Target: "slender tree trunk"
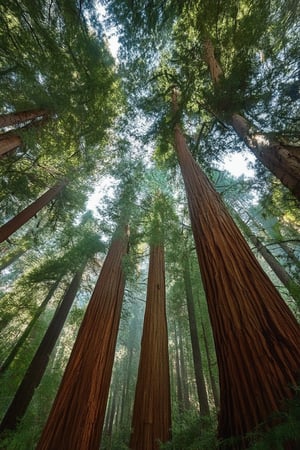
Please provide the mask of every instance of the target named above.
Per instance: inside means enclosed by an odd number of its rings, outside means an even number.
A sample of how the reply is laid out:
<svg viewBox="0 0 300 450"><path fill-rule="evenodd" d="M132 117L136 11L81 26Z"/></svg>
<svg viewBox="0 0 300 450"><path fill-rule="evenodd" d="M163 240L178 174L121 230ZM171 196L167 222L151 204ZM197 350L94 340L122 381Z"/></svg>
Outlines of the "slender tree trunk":
<svg viewBox="0 0 300 450"><path fill-rule="evenodd" d="M8 257L3 258L0 264L0 271L1 271L7 268L21 257L27 250L27 248L22 248L24 249L19 249L7 256Z"/></svg>
<svg viewBox="0 0 300 450"><path fill-rule="evenodd" d="M129 447L133 450L152 450L159 449L159 442L166 442L170 437L171 420L170 389L167 325L165 303L164 249L162 245L151 245L147 291L147 298L141 346L141 351L132 422L132 433Z"/></svg>
<svg viewBox="0 0 300 450"><path fill-rule="evenodd" d="M219 409L220 403L220 399L219 390L213 372L213 370L211 358L211 354L210 354L208 342L205 329L204 324L205 323L201 322L204 342L208 365L209 374L212 391L215 405L216 408Z"/></svg>
<svg viewBox="0 0 300 450"><path fill-rule="evenodd" d="M220 197L193 158L189 151L180 127L175 124L175 146L186 189L192 228L213 331L219 370L220 390L219 438L242 436L242 441L233 448L245 448L244 435L269 418L271 414L281 409L284 398L292 398L295 392L293 388L298 382L300 362L300 328L294 316L259 264L222 202ZM177 109L176 96L174 91L173 102L175 112Z"/></svg>
<svg viewBox="0 0 300 450"><path fill-rule="evenodd" d="M122 262L123 258L127 252L128 236L118 236L114 238L106 258L82 323L58 392L40 440L37 446L37 450L98 450L102 431L108 395L119 323L125 283Z"/></svg>
<svg viewBox="0 0 300 450"><path fill-rule="evenodd" d="M297 199L300 200L300 147L285 145L273 139L269 136L256 131L253 126L248 120L239 113L236 112L232 114L230 122L237 135L242 139L258 160L294 194ZM205 44L206 61L208 65L213 83L217 85L223 75L222 68L215 57L212 42L208 39Z"/></svg>
<svg viewBox="0 0 300 450"><path fill-rule="evenodd" d="M128 420L130 408L129 401L130 401L129 390L130 384L130 380L132 376L132 367L133 353L133 349L132 347L129 349L128 362L126 366L126 376L124 382L124 387L122 397L122 405L120 421L120 425L124 427L128 425Z"/></svg>
<svg viewBox="0 0 300 450"><path fill-rule="evenodd" d="M16 428L19 420L23 417L32 398L35 390L39 385L47 367L50 356L63 327L68 314L80 285L82 270L75 274L72 281L54 315L38 349L37 350L13 399L0 425L0 432L8 429L12 430Z"/></svg>
<svg viewBox="0 0 300 450"><path fill-rule="evenodd" d="M22 141L20 137L16 135L7 135L3 137L0 136L0 156L10 152L14 150L22 145Z"/></svg>
<svg viewBox="0 0 300 450"><path fill-rule="evenodd" d="M180 370L179 379L181 383L182 394L183 400L183 406L184 410L189 410L190 408L190 395L188 381L187 367L186 362L188 358L185 357L184 347L183 342L182 328L179 323L178 333L179 343L179 360L180 364L179 366Z"/></svg>
<svg viewBox="0 0 300 450"><path fill-rule="evenodd" d="M189 269L188 264L188 259L185 259L184 276L187 306L191 339L194 367L198 398L199 402L200 410L200 415L205 416L210 414L209 407L208 399L204 376L203 371L203 366L201 352L199 342L198 330L196 321L193 295Z"/></svg>
<svg viewBox="0 0 300 450"><path fill-rule="evenodd" d="M15 125L34 120L35 119L46 116L50 113L46 110L42 109L32 109L34 110L30 110L24 111L5 114L0 115L0 128L4 128L6 127Z"/></svg>
<svg viewBox="0 0 300 450"><path fill-rule="evenodd" d="M244 221L235 213L235 217L241 229L249 239L271 268L274 272L278 278L286 288L294 300L299 309L300 307L300 287L291 277L273 255L263 244L259 239L259 238L254 235L252 231Z"/></svg>
<svg viewBox="0 0 300 450"><path fill-rule="evenodd" d="M175 355L176 359L175 360L176 374L176 378L177 396L179 413L183 413L185 409L183 397L182 381L181 376L180 360L179 355L179 349L177 333L176 328L176 323L174 327L175 331Z"/></svg>
<svg viewBox="0 0 300 450"><path fill-rule="evenodd" d="M61 277L51 286L47 295L41 304L36 311L30 322L20 337L15 345L12 349L2 365L0 369L0 373L3 374L7 370L25 341L29 335L32 329L40 316L44 311L47 305L51 299L61 280Z"/></svg>
<svg viewBox="0 0 300 450"><path fill-rule="evenodd" d="M50 189L30 205L18 214L5 224L0 227L0 243L6 240L7 238L21 227L59 194L63 190L67 183L67 180L62 180Z"/></svg>

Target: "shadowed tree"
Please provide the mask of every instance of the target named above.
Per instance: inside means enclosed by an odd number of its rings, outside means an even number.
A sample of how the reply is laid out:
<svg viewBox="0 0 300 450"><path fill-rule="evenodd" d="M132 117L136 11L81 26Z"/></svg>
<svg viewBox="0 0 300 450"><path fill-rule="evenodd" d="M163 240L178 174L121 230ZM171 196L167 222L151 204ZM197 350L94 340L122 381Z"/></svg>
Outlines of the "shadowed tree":
<svg viewBox="0 0 300 450"><path fill-rule="evenodd" d="M60 276L52 285L49 290L48 293L34 314L31 320L14 346L0 368L0 373L2 374L7 370L30 333L37 321L45 309L52 297L60 282L62 277Z"/></svg>
<svg viewBox="0 0 300 450"><path fill-rule="evenodd" d="M221 394L218 433L220 438L241 437L240 441L232 446L237 449L246 448L245 434L253 430L259 424L266 421L275 412L283 408L283 403L286 398L292 398L295 393L294 388L298 382L300 362L300 327L292 313L260 266L209 180L194 160L188 148L179 124L175 123L174 131L175 148L181 169L187 196L193 233L214 336L219 371L220 393ZM173 90L173 110L178 113L176 91Z"/></svg>
<svg viewBox="0 0 300 450"><path fill-rule="evenodd" d="M122 261L127 252L128 244L128 236L127 227L117 231L113 239L82 323L58 392L41 437L37 446L38 450L54 449L71 450L98 450L103 425L111 375L125 282L122 266Z"/></svg>
<svg viewBox="0 0 300 450"><path fill-rule="evenodd" d="M7 238L21 227L45 206L49 203L63 190L67 183L65 179L56 184L30 205L19 213L9 221L5 224L0 227L0 243L6 240Z"/></svg>
<svg viewBox="0 0 300 450"><path fill-rule="evenodd" d="M64 297L58 307L53 318L50 323L44 336L31 362L3 419L0 426L0 433L7 429L12 430L16 428L19 420L23 417L32 398L35 390L39 385L47 367L50 356L63 327L69 311L72 305L80 285L83 268L74 275L71 283L65 293Z"/></svg>
<svg viewBox="0 0 300 450"><path fill-rule="evenodd" d="M198 397L200 409L200 414L203 416L210 414L208 399L204 376L203 372L203 368L201 352L199 342L199 338L196 319L194 302L190 272L188 255L186 254L183 259L184 259L184 280L188 315L191 339L193 356L194 367L197 390Z"/></svg>
<svg viewBox="0 0 300 450"><path fill-rule="evenodd" d="M236 212L234 216L241 229L251 242L257 250L262 256L271 268L278 278L286 288L295 302L298 308L300 308L300 287L287 272L270 251L252 231L248 225L242 219Z"/></svg>

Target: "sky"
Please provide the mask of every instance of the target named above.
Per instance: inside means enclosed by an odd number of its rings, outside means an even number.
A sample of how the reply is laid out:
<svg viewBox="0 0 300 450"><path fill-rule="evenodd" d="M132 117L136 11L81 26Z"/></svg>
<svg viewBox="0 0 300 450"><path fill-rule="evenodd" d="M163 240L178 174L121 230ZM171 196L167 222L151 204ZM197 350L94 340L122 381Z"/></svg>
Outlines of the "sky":
<svg viewBox="0 0 300 450"><path fill-rule="evenodd" d="M254 176L254 170L249 167L249 162L253 162L255 158L250 153L245 151L246 152L234 152L224 158L223 162L218 164L219 169L228 171L232 175L236 177L243 175L247 178ZM97 187L96 187L94 192L90 197L87 205L88 209L95 211L97 206L105 196L113 194L112 181L110 177L104 177ZM112 29L113 30L106 30L105 33L110 51L113 57L118 60L117 54L119 48L119 44L116 30ZM99 18L102 23L105 16L105 9L102 5L98 4L97 8L99 14Z"/></svg>

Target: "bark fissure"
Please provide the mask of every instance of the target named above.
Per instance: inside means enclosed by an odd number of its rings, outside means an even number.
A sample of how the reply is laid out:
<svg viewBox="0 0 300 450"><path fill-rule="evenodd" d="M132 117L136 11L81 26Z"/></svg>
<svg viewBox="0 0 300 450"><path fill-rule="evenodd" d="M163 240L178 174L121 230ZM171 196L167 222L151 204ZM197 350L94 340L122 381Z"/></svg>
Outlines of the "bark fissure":
<svg viewBox="0 0 300 450"><path fill-rule="evenodd" d="M141 346L141 351L132 422L132 433L129 446L132 450L159 450L159 442L165 442L170 438L171 418L170 391L167 326L165 300L164 250L162 245L151 245L147 292L147 297Z"/></svg>
<svg viewBox="0 0 300 450"><path fill-rule="evenodd" d="M83 320L59 389L47 422L36 450L98 450L102 431L109 389L124 290L125 280L122 265L122 261L128 249L128 235L113 239Z"/></svg>
<svg viewBox="0 0 300 450"><path fill-rule="evenodd" d="M281 408L284 399L293 397L294 393L293 387L298 381L300 362L300 331L297 321L261 267L224 206L220 197L190 154L178 123L175 127L175 146L185 185L195 243L213 331L219 370L220 396L219 436L223 438L240 435L244 435ZM246 444L243 440L235 448L245 448Z"/></svg>

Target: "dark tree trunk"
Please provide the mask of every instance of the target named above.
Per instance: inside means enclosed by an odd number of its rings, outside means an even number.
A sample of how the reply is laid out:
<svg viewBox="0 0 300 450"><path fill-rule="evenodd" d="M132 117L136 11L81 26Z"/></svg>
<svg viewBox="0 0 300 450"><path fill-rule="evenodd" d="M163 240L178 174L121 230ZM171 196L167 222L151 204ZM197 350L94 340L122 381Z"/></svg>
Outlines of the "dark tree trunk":
<svg viewBox="0 0 300 450"><path fill-rule="evenodd" d="M300 200L300 147L285 145L275 140L269 136L254 130L253 125L239 113L236 112L231 115L230 123L237 134L245 143L258 160L293 193L298 200ZM223 74L222 69L214 54L214 48L209 38L205 43L206 62L210 71L211 77L214 84L218 84Z"/></svg>
<svg viewBox="0 0 300 450"><path fill-rule="evenodd" d="M0 243L6 240L7 238L21 227L36 214L45 206L49 203L63 190L67 183L65 179L51 188L45 193L30 205L18 214L5 224L0 227Z"/></svg>
<svg viewBox="0 0 300 450"><path fill-rule="evenodd" d="M164 249L162 245L151 245L150 252L150 258L148 278L146 307L144 320L140 359L136 389L132 423L132 433L129 447L134 450L152 450L159 449L159 442L166 442L170 437L171 419L170 390L167 325L165 303L165 288Z"/></svg>
<svg viewBox="0 0 300 450"><path fill-rule="evenodd" d="M274 272L278 278L286 288L294 300L298 308L300 308L300 287L291 277L273 255L263 244L259 239L259 238L254 235L252 231L244 221L236 214L235 217L241 229L262 256Z"/></svg>
<svg viewBox="0 0 300 450"><path fill-rule="evenodd" d="M182 394L183 400L183 404L184 410L189 410L191 405L190 404L190 395L188 382L187 365L186 363L187 359L185 354L184 349L183 335L182 326L179 321L178 333L179 343L179 363L180 361L179 369L180 367L179 379L181 383Z"/></svg>
<svg viewBox="0 0 300 450"><path fill-rule="evenodd" d="M220 390L219 438L241 436L242 440L235 448L245 448L246 444L243 437L261 423L267 420L269 416L283 407L282 402L287 398L293 398L295 392L293 388L298 382L300 362L300 328L295 318L259 264L225 207L217 193L190 153L178 123L175 127L175 146L185 184L193 233L213 331L219 370ZM176 97L174 92L173 103L176 112Z"/></svg>
<svg viewBox="0 0 300 450"><path fill-rule="evenodd" d="M210 352L208 342L204 324L205 323L201 322L202 326L203 338L205 346L206 355L207 357L208 367L210 380L215 406L218 410L219 409L220 403L220 399L219 390L213 373L213 369Z"/></svg>
<svg viewBox="0 0 300 450"><path fill-rule="evenodd" d="M5 114L0 115L0 128L4 128L10 126L21 124L25 122L31 121L48 115L50 113L46 110L42 109L34 109L32 110L23 111Z"/></svg>
<svg viewBox="0 0 300 450"><path fill-rule="evenodd" d="M195 313L194 301L193 297L192 286L190 277L190 273L188 263L188 259L185 257L184 277L186 296L190 331L195 375L197 390L198 397L200 408L200 415L205 416L210 414L209 407L208 399L204 376L203 371L203 366L201 352L199 343L199 339Z"/></svg>
<svg viewBox="0 0 300 450"><path fill-rule="evenodd" d="M179 355L179 347L177 333L176 328L176 324L174 324L175 334L175 357L176 377L176 387L179 413L180 413L184 412L185 408L183 397L182 381L181 376L180 358Z"/></svg>
<svg viewBox="0 0 300 450"><path fill-rule="evenodd" d="M24 249L19 249L7 256L8 257L3 258L0 264L0 271L4 270L20 258L27 250L27 248L22 248Z"/></svg>
<svg viewBox="0 0 300 450"><path fill-rule="evenodd" d="M123 258L127 252L128 238L123 232L123 236L118 235L113 240L106 258L83 320L59 389L51 411L39 442L36 450L98 450L102 431L110 383L125 283L122 262Z"/></svg>
<svg viewBox="0 0 300 450"><path fill-rule="evenodd" d="M16 428L19 420L23 417L32 398L35 390L39 385L47 367L50 356L63 327L69 311L73 303L81 281L82 271L76 273L69 287L66 292L62 301L59 305L39 347L36 352L12 401L0 425L0 432L7 429L12 430Z"/></svg>
<svg viewBox="0 0 300 450"><path fill-rule="evenodd" d="M2 365L0 369L0 373L3 374L7 370L25 341L29 335L32 329L40 316L44 311L47 305L51 299L60 282L61 276L50 288L48 293L43 301L34 314L30 322L7 357Z"/></svg>

